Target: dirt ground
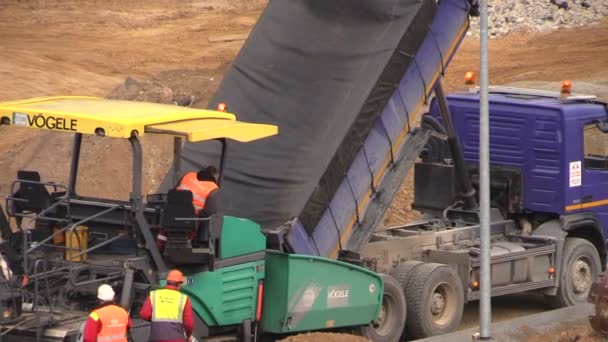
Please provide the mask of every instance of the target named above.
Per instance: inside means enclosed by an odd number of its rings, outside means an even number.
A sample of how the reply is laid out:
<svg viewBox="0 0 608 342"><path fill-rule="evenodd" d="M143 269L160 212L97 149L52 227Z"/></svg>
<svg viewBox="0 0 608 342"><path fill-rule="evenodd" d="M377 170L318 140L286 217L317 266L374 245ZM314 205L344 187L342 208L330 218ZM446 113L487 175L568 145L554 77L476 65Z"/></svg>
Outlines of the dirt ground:
<svg viewBox="0 0 608 342"><path fill-rule="evenodd" d="M36 0L25 1L3 0L0 9L0 101L47 95L89 95L139 98L139 93L133 94L122 84L129 75L138 80L152 80L147 85L155 87L159 94L173 100L173 96L192 95L194 106L204 106L218 84L224 71L243 43L243 39L209 42L227 35L246 35L255 23L264 5L265 0L191 0L179 1L141 0L122 1L118 0ZM572 78L575 92L577 81L599 82L608 80L608 24L607 20L596 26L582 29L534 35L520 32L490 42L491 84L531 81L559 81ZM21 168L39 170L44 180L66 183L71 144L66 136L46 132L0 127L0 196L9 193L10 182ZM88 137L82 163L79 192L83 194L126 199L129 191L130 148L126 143L118 145L96 137ZM145 190L154 189L170 162L170 140L146 140L144 144ZM460 89L465 71L478 70L478 41L467 38L448 69L446 80L448 90ZM411 175L403 185L385 219L387 225L405 222L416 216L409 208L412 197ZM288 341L312 341L314 335L304 335Z"/></svg>
<svg viewBox="0 0 608 342"><path fill-rule="evenodd" d="M539 334L532 328L526 329L530 331L524 333L528 336L519 336L518 339L523 342L547 342L551 341L558 342L593 342L608 341L608 338L595 332L587 322L583 323L567 325L559 329L544 333Z"/></svg>
<svg viewBox="0 0 608 342"><path fill-rule="evenodd" d="M365 338L359 336L355 336L347 334L329 333L307 333L295 336L291 336L287 338L281 340L278 342L318 342L322 341L337 342L372 342Z"/></svg>

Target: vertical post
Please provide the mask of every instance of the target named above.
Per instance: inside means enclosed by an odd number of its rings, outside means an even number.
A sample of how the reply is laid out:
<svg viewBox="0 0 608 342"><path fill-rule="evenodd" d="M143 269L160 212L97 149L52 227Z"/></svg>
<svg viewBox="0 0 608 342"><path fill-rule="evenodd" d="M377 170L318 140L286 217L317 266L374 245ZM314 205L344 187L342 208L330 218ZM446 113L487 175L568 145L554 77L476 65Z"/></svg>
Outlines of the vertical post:
<svg viewBox="0 0 608 342"><path fill-rule="evenodd" d="M70 171L68 187L67 192L67 197L70 198L76 193L76 186L78 170L80 153L82 141L82 133L75 133L73 144L71 164Z"/></svg>
<svg viewBox="0 0 608 342"><path fill-rule="evenodd" d="M219 174L217 182L219 186L220 185L223 178L224 169L225 163L225 157L227 149L227 142L225 138L221 138L223 139L220 139L221 145L221 152L219 170L218 169Z"/></svg>
<svg viewBox="0 0 608 342"><path fill-rule="evenodd" d="M132 178L132 183L131 198L132 204L138 204L133 209L136 211L140 209L142 202L142 171L143 167L142 156L142 149L138 137L136 133L132 133L131 137L129 139L132 147L133 155Z"/></svg>
<svg viewBox="0 0 608 342"><path fill-rule="evenodd" d="M142 194L142 149L137 134L133 133L129 139L133 150L132 190L130 196L131 213L134 227L137 227L141 233L144 239L146 247L159 273L159 276L164 277L167 271L167 267L158 249L154 238L147 222L144 216L144 212Z"/></svg>
<svg viewBox="0 0 608 342"><path fill-rule="evenodd" d="M132 289L133 285L134 275L134 270L130 268L126 268L125 275L121 295L120 304L125 310L129 310L131 306Z"/></svg>
<svg viewBox="0 0 608 342"><path fill-rule="evenodd" d="M173 184L177 184L181 175L181 167L182 145L182 138L180 137L174 137L174 138L173 171L174 175Z"/></svg>
<svg viewBox="0 0 608 342"><path fill-rule="evenodd" d="M480 338L483 340L491 340L491 266L490 243L490 205L489 197L490 193L489 182L489 108L488 90L489 86L488 61L488 0L480 0L480 155L479 164L480 174L480 240L481 247L480 266Z"/></svg>

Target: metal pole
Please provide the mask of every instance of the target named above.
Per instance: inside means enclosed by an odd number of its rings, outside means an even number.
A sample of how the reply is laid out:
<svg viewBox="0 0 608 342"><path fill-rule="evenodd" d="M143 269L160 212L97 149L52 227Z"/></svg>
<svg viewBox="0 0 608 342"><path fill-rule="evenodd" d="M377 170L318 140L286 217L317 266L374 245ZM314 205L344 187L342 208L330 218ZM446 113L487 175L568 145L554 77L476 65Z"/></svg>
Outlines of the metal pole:
<svg viewBox="0 0 608 342"><path fill-rule="evenodd" d="M173 184L177 184L181 176L181 168L182 146L182 138L180 137L174 137L174 140L173 169L174 174L173 179Z"/></svg>
<svg viewBox="0 0 608 342"><path fill-rule="evenodd" d="M82 140L82 133L76 133L74 137L70 170L69 180L67 192L67 197L72 198L76 193L76 187L78 171L79 162Z"/></svg>
<svg viewBox="0 0 608 342"><path fill-rule="evenodd" d="M491 339L491 267L490 244L490 205L489 197L490 193L489 182L489 107L488 91L489 85L488 79L489 77L488 70L488 0L480 0L480 157L479 161L480 177L480 242L481 246L480 267L480 339L485 340Z"/></svg>
<svg viewBox="0 0 608 342"><path fill-rule="evenodd" d="M133 162L132 189L130 197L132 221L134 219L133 225L140 231L144 239L146 248L149 252L152 259L159 273L159 276L166 277L167 267L161 254L156 245L154 237L144 216L144 210L142 196L142 148L139 140L137 134L133 133L129 139L132 147L133 155Z"/></svg>
<svg viewBox="0 0 608 342"><path fill-rule="evenodd" d="M122 290L120 304L125 310L129 310L131 306L132 288L133 287L134 273L135 273L133 269L128 268L125 273Z"/></svg>

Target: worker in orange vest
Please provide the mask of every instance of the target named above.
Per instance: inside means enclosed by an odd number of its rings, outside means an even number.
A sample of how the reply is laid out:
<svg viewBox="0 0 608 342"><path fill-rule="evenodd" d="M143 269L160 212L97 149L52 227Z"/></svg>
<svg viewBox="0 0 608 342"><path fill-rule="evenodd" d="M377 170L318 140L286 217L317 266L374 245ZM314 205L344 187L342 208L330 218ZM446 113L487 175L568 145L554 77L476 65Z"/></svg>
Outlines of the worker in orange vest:
<svg viewBox="0 0 608 342"><path fill-rule="evenodd" d="M205 207L206 200L209 194L214 190L218 189L217 181L218 173L217 169L213 166L210 166L205 169L198 172L199 173L191 172L185 174L177 187L178 190L188 190L192 192L193 196L193 204L195 208L195 213L198 215L201 210Z"/></svg>
<svg viewBox="0 0 608 342"><path fill-rule="evenodd" d="M214 166L210 166L198 172L189 172L184 175L176 188L178 190L187 190L192 192L193 198L193 203L195 211L195 216L198 216L201 211L205 206L207 198L211 192L219 188L217 182L218 182L219 172ZM167 240L166 232L161 229L156 240L157 248L161 251L163 250ZM194 230L188 238L191 240L195 237L196 233Z"/></svg>
<svg viewBox="0 0 608 342"><path fill-rule="evenodd" d="M145 301L140 311L140 318L151 322L149 338L149 342L184 342L191 339L194 328L194 316L191 303L189 298L178 290L184 282L183 274L178 270L171 270L166 278L167 284L164 288L151 291L148 297Z"/></svg>
<svg viewBox="0 0 608 342"><path fill-rule="evenodd" d="M91 313L85 325L83 337L83 342L95 342L99 341L108 342L128 342L127 337L128 331L131 327L131 323L128 312L120 306L114 304L114 297L115 293L110 285L104 284L98 288L98 293L97 297L101 305Z"/></svg>

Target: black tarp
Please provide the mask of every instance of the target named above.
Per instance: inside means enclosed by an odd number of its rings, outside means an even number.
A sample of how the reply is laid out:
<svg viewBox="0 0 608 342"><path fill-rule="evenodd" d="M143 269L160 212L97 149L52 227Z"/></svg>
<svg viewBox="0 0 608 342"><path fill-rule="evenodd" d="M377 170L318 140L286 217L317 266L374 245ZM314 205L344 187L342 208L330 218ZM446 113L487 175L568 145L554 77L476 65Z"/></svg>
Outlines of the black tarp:
<svg viewBox="0 0 608 342"><path fill-rule="evenodd" d="M380 113L417 50L432 20L436 5L434 0L274 0L269 3L241 51L225 76L209 107L214 109L220 101L227 103L230 111L243 121L277 124L280 135L247 144L229 142L221 187L224 212L228 214L250 218L268 229L299 215L308 229L312 228L325 208L376 118ZM200 168L217 160L215 146L208 148L209 143L186 144L183 152L182 171ZM173 177L169 175L164 182L165 189Z"/></svg>

